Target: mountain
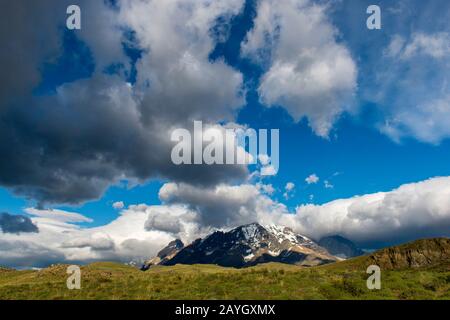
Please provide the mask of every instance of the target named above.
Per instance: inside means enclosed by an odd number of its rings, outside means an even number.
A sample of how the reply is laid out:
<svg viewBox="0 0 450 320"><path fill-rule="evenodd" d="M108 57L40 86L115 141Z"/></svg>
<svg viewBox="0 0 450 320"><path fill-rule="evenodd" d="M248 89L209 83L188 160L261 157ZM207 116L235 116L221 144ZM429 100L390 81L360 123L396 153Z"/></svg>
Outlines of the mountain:
<svg viewBox="0 0 450 320"><path fill-rule="evenodd" d="M330 236L322 238L318 242L319 245L328 250L329 253L335 256L340 257L345 259L360 256L366 254L361 249L356 246L353 242L343 237L338 235L333 235L335 236Z"/></svg>
<svg viewBox="0 0 450 320"><path fill-rule="evenodd" d="M290 228L279 226L263 226L256 223L238 227L228 232L216 231L205 238L197 240L177 252L173 251L171 256L160 260L159 253L156 258L149 260L143 267L144 271L152 265L164 265L169 266L179 264L214 264L225 267L232 267L239 268L253 266L261 263L276 262L305 266L314 266L338 261L339 259L307 237L294 233Z"/></svg>
<svg viewBox="0 0 450 320"><path fill-rule="evenodd" d="M145 262L141 269L142 270L144 271L150 268L151 266L156 265L163 265L175 256L180 250L184 248L184 245L182 241L178 239L177 239L171 242L170 242L170 243L157 254L157 256Z"/></svg>

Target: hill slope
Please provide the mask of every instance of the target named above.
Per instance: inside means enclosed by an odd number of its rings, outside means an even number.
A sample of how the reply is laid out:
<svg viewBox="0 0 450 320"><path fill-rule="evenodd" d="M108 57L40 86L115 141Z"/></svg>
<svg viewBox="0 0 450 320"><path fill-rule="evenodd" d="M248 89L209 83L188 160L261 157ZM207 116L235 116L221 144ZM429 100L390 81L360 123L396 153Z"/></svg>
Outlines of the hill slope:
<svg viewBox="0 0 450 320"><path fill-rule="evenodd" d="M420 241L390 249L400 253L400 257L407 256L415 250L426 253L427 257L435 257L420 265L416 264L411 268L398 264L393 264L394 268L382 269L382 289L373 291L366 288L366 268L376 260L385 257L386 251L382 250L374 254L332 264L308 268L276 263L271 263L243 269L226 268L209 265L198 265L156 266L145 273L133 267L112 263L95 263L82 268L82 289L70 291L66 287L66 265L55 266L39 271L9 271L0 273L0 299L227 299L416 299L450 299L450 261L446 254L442 255L437 254L444 246L444 252L448 252L449 239L433 239Z"/></svg>

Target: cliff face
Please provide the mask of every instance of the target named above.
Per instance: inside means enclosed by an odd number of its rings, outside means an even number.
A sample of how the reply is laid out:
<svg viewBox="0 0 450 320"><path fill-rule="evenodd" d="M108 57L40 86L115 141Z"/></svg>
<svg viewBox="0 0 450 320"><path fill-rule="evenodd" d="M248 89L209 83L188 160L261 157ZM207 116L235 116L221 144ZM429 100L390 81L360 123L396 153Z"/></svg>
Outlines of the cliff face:
<svg viewBox="0 0 450 320"><path fill-rule="evenodd" d="M415 241L415 242L399 246L383 249L369 256L370 262L381 267L383 269L392 269L415 268L446 264L450 267L450 239L446 238L438 238L434 239L427 239Z"/></svg>

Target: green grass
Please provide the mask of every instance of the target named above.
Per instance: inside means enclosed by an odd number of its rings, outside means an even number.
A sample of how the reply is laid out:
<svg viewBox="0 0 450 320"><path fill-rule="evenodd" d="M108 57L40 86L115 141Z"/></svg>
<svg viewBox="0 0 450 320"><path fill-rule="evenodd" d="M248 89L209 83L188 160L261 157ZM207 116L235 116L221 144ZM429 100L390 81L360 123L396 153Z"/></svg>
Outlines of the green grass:
<svg viewBox="0 0 450 320"><path fill-rule="evenodd" d="M66 286L66 266L61 265L38 271L16 271L0 270L0 299L157 299L310 299L450 299L450 269L448 264L426 269L382 271L382 290L368 290L366 286L366 260L364 257L325 266L306 268L280 264L268 264L240 270L209 265L158 267L143 272L131 267L113 263L95 263L82 268L82 290L68 290Z"/></svg>

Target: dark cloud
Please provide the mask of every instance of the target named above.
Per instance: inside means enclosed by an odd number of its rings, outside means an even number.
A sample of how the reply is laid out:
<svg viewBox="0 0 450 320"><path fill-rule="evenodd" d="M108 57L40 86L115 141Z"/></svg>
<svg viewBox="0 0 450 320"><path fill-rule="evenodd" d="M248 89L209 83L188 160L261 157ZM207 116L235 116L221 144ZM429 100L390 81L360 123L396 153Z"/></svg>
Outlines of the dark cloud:
<svg viewBox="0 0 450 320"><path fill-rule="evenodd" d="M38 227L33 223L29 217L21 215L11 215L7 213L0 213L0 229L5 233L16 233L14 234L23 233L35 233L39 232Z"/></svg>
<svg viewBox="0 0 450 320"><path fill-rule="evenodd" d="M176 166L171 163L170 154L173 144L170 140L171 128L191 128L193 119L213 122L232 119L233 110L241 105L242 76L220 61L212 63L208 61L209 37L194 36L207 44L199 43L200 52L192 52L193 58L187 58L179 52L189 51L190 42L182 34L173 39L174 51L155 40L148 43L143 39L145 34L137 37L145 52L152 44L153 56L145 53L137 65L137 82L132 87L124 75L129 71L131 60L123 52L124 35L122 26L132 30L134 21L142 22L135 18L119 23L118 6L113 9L103 1L77 1L82 9L82 29L74 35L90 49L96 66L92 77L63 84L55 92L38 95L32 93L41 83L43 63L57 64L58 58L64 50L62 41L68 1L48 1L32 2L19 0L7 3L0 13L0 39L3 44L0 49L0 139L0 184L9 188L18 194L37 200L41 203L78 203L100 197L109 186L125 179L142 182L152 178L164 178L203 186L244 179L248 170L243 166ZM113 63L121 65L126 70L119 75L105 74L104 69ZM168 68L178 63L180 69L174 73ZM187 12L182 18L193 19ZM168 17L170 24L176 20ZM150 24L143 29L155 27ZM146 24L153 19L144 19Z"/></svg>
<svg viewBox="0 0 450 320"><path fill-rule="evenodd" d="M0 239L0 265L8 267L18 268L23 267L46 267L55 263L60 263L65 260L64 254L52 249L32 242L22 241L8 241Z"/></svg>

